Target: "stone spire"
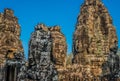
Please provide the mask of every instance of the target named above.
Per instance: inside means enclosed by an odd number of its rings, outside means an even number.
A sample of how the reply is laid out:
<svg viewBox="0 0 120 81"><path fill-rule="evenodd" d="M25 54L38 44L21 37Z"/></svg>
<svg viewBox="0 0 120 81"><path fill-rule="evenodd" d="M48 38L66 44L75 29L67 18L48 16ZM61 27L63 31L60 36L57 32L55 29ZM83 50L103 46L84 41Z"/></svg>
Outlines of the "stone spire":
<svg viewBox="0 0 120 81"><path fill-rule="evenodd" d="M48 32L48 28L43 24L39 24L35 27L35 31L32 33L31 38L29 44L29 53L28 60L29 58L28 63L28 79L43 81L57 81L57 72L51 60L52 52L51 53L52 43L51 34L49 30Z"/></svg>
<svg viewBox="0 0 120 81"><path fill-rule="evenodd" d="M3 13L0 13L0 81L15 81L17 80L17 76L20 72L20 68L25 67L22 65L25 65L25 61L23 48L20 38L20 26L18 22L18 20L14 15L14 11L10 9L6 8Z"/></svg>
<svg viewBox="0 0 120 81"><path fill-rule="evenodd" d="M22 44L20 38L20 25L18 23L18 19L14 16L14 12L10 9L6 8L3 13L0 13L0 64L4 62L5 60L6 55L9 50L14 50L12 49L18 50L23 52L23 49Z"/></svg>
<svg viewBox="0 0 120 81"><path fill-rule="evenodd" d="M102 0L85 0L85 1L81 8L81 11L77 19L77 22L75 31L73 37L73 53L74 57L73 59L73 63L78 63L84 66L90 66L85 70L89 69L89 72L85 75L96 76L100 76L102 73L102 64L106 62L109 55L110 49L114 47L116 42L118 41L115 28L112 22L112 19L108 11L105 7L101 1ZM81 72L84 73L84 72L85 71Z"/></svg>
<svg viewBox="0 0 120 81"><path fill-rule="evenodd" d="M113 26L112 19L108 12L108 11L104 6L100 0L86 0L84 4L82 5L80 14L77 19L77 23L76 28L73 39L74 40L73 43L73 52L76 58L77 56L75 55L84 54L82 53L87 52L87 54L97 54L97 55L101 54L105 55L109 53L109 49L113 47L114 46L114 42L119 40L117 40L117 39L115 27ZM97 4L94 4L94 2L96 3L97 1ZM78 61L77 59L76 61Z"/></svg>
<svg viewBox="0 0 120 81"><path fill-rule="evenodd" d="M60 69L65 67L66 66L66 62L67 50L67 46L66 39L64 35L61 31L60 27L59 26L55 26L50 28L52 40L53 40L52 45L52 51L53 57L53 61L55 64L57 69Z"/></svg>

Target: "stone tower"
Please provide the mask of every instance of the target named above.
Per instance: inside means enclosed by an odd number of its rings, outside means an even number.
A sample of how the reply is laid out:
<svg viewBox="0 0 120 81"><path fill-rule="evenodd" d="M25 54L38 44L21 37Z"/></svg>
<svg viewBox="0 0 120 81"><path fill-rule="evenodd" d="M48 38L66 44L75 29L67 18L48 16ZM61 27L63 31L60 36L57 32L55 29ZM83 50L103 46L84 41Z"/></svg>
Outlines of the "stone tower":
<svg viewBox="0 0 120 81"><path fill-rule="evenodd" d="M85 69L86 67L86 75L88 74L89 78L91 76L97 76L101 75L102 71L102 67L101 69L102 64L106 61L110 51L110 49L114 47L116 42L118 41L116 34L116 31L114 25L113 27L112 19L108 11L105 7L101 1L102 0L85 0L85 1L81 8L81 11L77 19L77 22L75 30L73 37L73 56L74 54L73 63L75 64L77 63L84 66Z"/></svg>
<svg viewBox="0 0 120 81"><path fill-rule="evenodd" d="M52 62L51 63L52 47L52 43L51 34L47 27L43 24L38 24L35 28L35 32L32 33L31 38L29 44L29 53L28 68L28 79L40 81L57 81L57 71L54 66Z"/></svg>
<svg viewBox="0 0 120 81"><path fill-rule="evenodd" d="M23 49L22 44L20 40L20 25L18 23L18 19L14 16L14 12L13 11L9 9L5 9L4 12L5 13L0 13L0 66L5 60L6 55L8 51L8 50L15 49L23 52Z"/></svg>
<svg viewBox="0 0 120 81"><path fill-rule="evenodd" d="M20 64L21 62L20 63L21 57L23 61L24 57L24 56L22 44L20 38L20 27L18 23L18 19L14 16L14 12L10 9L6 8L3 13L0 13L0 81L16 81L17 79L17 74L19 71L19 67L20 69L21 68L21 64ZM17 67L17 64L20 65L20 67L18 65L18 69Z"/></svg>
<svg viewBox="0 0 120 81"><path fill-rule="evenodd" d="M53 59L52 59L57 69L61 69L65 67L66 65L66 60L67 48L66 39L63 33L62 34L59 26L53 26L55 27L51 27L50 29L52 40L53 40L52 45L52 49Z"/></svg>

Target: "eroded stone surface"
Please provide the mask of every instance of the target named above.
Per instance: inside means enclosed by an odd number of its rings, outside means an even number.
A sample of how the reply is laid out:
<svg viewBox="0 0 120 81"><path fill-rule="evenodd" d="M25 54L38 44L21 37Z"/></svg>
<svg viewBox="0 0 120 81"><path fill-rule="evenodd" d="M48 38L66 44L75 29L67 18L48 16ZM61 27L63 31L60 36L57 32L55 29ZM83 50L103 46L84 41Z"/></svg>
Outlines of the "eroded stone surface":
<svg viewBox="0 0 120 81"><path fill-rule="evenodd" d="M10 50L9 51L7 54L7 56L12 55L13 58L10 57L6 58L5 69L4 67L5 73L4 77L5 75L5 77L3 81L25 81L25 78L28 76L26 74L27 70L26 63L24 55L24 53L17 50L16 51Z"/></svg>
<svg viewBox="0 0 120 81"><path fill-rule="evenodd" d="M84 4L82 5L80 15L78 16L76 28L74 35L73 47L73 51L75 59L74 62L80 62L79 55L77 60L77 55L84 54L82 53L87 53L87 55L93 54L96 55L108 55L109 51L109 49L113 47L114 46L114 42L117 41L116 31L112 23L112 20L107 10L104 6L100 0L86 0Z"/></svg>
<svg viewBox="0 0 120 81"><path fill-rule="evenodd" d="M109 81L118 81L120 78L120 57L117 53L118 47L118 43L116 42L115 46L113 46L110 50L110 52L106 62L104 63L103 63L102 68L103 72L102 70L102 78L103 80L106 79Z"/></svg>
<svg viewBox="0 0 120 81"><path fill-rule="evenodd" d="M115 43L115 42L119 41L117 39L115 27L113 25L111 16L109 14L107 9L106 9L101 1L102 0L85 0L84 4L82 5L80 14L77 19L77 23L73 38L73 52L74 56L73 61L74 64L78 64L83 65L80 67L84 69L84 70L80 72L85 73L85 77L84 75L83 78L87 77L90 78L94 77L101 76L102 72L102 64L106 62L109 55L110 49L114 47Z"/></svg>
<svg viewBox="0 0 120 81"><path fill-rule="evenodd" d="M40 24L35 27L35 32L32 33L31 38L29 44L29 56L28 71L28 79L34 80L45 81L57 81L58 77L57 79L57 71L54 66L52 62L51 61L51 56L52 52L51 50L52 46L52 42L50 30L49 32L48 29L44 24Z"/></svg>
<svg viewBox="0 0 120 81"><path fill-rule="evenodd" d="M1 64L5 61L5 57L8 50L12 49L16 49L20 51L23 51L22 43L21 42L19 36L20 38L20 27L18 23L18 19L14 16L14 12L13 11L9 9L5 9L3 13L0 13L0 64Z"/></svg>
<svg viewBox="0 0 120 81"><path fill-rule="evenodd" d="M52 59L57 69L61 69L66 67L66 60L67 48L66 39L63 33L61 33L60 28L59 26L55 26L50 28L51 35L52 41L53 39L52 44L52 51L53 59Z"/></svg>
<svg viewBox="0 0 120 81"><path fill-rule="evenodd" d="M5 9L3 13L0 13L0 81L16 81L18 77L18 73L21 71L19 71L23 64L24 64L25 60L23 60L24 58L24 56L22 44L20 40L20 27L18 23L18 19L14 16L14 12L10 9Z"/></svg>

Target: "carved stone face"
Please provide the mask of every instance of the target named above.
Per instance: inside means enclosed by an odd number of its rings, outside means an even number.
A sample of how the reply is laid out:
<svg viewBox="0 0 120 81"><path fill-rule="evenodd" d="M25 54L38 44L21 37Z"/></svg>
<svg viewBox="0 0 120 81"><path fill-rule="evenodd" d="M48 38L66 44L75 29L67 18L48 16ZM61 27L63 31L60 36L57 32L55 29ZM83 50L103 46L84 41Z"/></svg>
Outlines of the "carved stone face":
<svg viewBox="0 0 120 81"><path fill-rule="evenodd" d="M53 77L49 77L52 75L50 73L54 73L52 72L54 71L53 69L54 67L52 63L51 64L50 56L51 52L52 44L51 34L50 31L46 30L49 28L44 27L44 25L43 24L36 26L35 31L36 32L33 32L31 37L29 49L29 71L28 76L34 80L39 79L37 80L44 81L51 81L50 79ZM48 72L49 72L50 72L49 74Z"/></svg>
<svg viewBox="0 0 120 81"><path fill-rule="evenodd" d="M51 40L50 36L51 38L50 33L49 31L45 31L45 27L44 29L43 25L39 25L41 26L37 26L36 30L33 34L32 32L32 36L30 42L30 49L29 53L30 53L29 57L29 61L31 61L30 64L31 65L37 64L43 66L45 66L49 64L50 63L50 59L51 47Z"/></svg>
<svg viewBox="0 0 120 81"><path fill-rule="evenodd" d="M50 63L50 53L48 52L41 52L40 63L40 65L46 66L47 65Z"/></svg>

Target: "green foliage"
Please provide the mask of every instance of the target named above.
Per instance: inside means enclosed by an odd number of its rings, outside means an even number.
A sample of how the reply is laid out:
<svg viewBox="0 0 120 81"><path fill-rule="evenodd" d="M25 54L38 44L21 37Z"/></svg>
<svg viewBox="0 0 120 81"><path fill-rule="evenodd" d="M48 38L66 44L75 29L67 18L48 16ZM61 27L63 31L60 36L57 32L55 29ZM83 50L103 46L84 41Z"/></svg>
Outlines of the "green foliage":
<svg viewBox="0 0 120 81"><path fill-rule="evenodd" d="M67 54L67 59L66 57L67 62L66 60L66 65L71 65L72 63L73 54L71 53L72 54Z"/></svg>

